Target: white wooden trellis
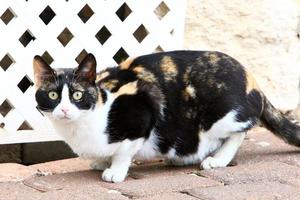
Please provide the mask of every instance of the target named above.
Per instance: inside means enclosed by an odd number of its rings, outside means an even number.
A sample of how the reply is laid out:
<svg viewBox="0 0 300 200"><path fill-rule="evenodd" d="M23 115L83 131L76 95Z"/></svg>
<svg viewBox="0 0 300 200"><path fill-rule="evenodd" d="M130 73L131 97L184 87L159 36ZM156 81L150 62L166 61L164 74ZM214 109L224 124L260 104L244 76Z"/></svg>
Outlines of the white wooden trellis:
<svg viewBox="0 0 300 200"><path fill-rule="evenodd" d="M161 50L167 51L182 48L186 0L90 0L72 1L54 0L50 1L26 0L1 0L0 5L0 133L0 144L33 142L57 140L61 139L52 128L49 122L35 107L36 103L34 99L35 89L32 83L33 78L32 61L34 54L43 55L53 67L75 67L86 52L90 52L96 55L98 66L98 71L106 67L114 65L127 55L134 56L150 53ZM58 41L64 29L70 32L65 35L64 42ZM126 14L119 15L125 10Z"/></svg>

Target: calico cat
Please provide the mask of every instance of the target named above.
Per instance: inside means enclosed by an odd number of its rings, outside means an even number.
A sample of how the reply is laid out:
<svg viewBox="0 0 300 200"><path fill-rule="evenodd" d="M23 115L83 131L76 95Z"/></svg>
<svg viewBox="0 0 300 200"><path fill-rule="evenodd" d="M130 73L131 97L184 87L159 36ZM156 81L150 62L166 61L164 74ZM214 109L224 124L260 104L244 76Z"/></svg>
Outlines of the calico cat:
<svg viewBox="0 0 300 200"><path fill-rule="evenodd" d="M273 107L262 92L249 72L238 62L229 56L219 52L195 51L172 51L141 56L134 59L129 59L122 63L118 67L108 68L96 74L96 59L92 54L88 54L77 68L71 69L53 69L39 56L35 56L33 61L36 89L36 100L39 108L51 121L56 130L79 156L93 160L92 167L96 169L103 170L102 179L109 182L122 182L125 178L133 158L144 159L150 159L156 157L164 157L173 165L184 165L200 163L203 169L208 169L227 166L234 156L242 142L247 131L260 122L269 130L290 144L300 147L300 127L289 121L286 117Z"/></svg>

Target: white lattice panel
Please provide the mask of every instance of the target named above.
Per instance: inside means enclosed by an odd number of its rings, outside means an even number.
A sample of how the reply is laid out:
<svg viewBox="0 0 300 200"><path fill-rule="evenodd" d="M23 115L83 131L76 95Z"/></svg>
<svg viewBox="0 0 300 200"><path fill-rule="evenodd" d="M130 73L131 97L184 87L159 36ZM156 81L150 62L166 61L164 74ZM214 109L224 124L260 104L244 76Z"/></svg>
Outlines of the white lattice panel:
<svg viewBox="0 0 300 200"><path fill-rule="evenodd" d="M128 56L136 56L157 51L178 49L182 48L185 7L185 0L91 0L72 1L54 0L49 1L1 0L0 5L0 133L0 144L9 143L18 143L42 141L57 140L61 139L55 133L50 124L35 107L32 63L33 56L37 54L42 55L52 67L75 67L87 52L95 53L98 63L98 71L105 67L115 65Z"/></svg>

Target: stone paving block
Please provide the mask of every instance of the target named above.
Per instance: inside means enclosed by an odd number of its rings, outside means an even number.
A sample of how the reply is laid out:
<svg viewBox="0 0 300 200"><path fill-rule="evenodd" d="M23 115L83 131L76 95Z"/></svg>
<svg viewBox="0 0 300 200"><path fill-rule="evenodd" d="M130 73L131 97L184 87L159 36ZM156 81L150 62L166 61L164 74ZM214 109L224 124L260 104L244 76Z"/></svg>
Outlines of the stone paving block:
<svg viewBox="0 0 300 200"><path fill-rule="evenodd" d="M72 172L79 171L89 170L90 168L89 164L90 162L89 160L85 160L80 158L70 158L72 159L67 159L49 162L39 164L31 165L29 166L35 169L42 175L48 175L55 174Z"/></svg>
<svg viewBox="0 0 300 200"><path fill-rule="evenodd" d="M77 185L91 185L95 184L100 186L100 180L101 182L100 176L102 174L96 171L91 171L90 169L90 171L70 172L72 173L57 174L49 176L34 177L30 178L27 179L23 181L26 185L34 187L43 187L48 188L47 191L55 190L59 190L70 187L74 187Z"/></svg>
<svg viewBox="0 0 300 200"><path fill-rule="evenodd" d="M155 163L148 163L150 164L144 163L146 164L136 166L132 166L129 171L129 176L135 179L139 179L144 178L158 176L168 176L182 174L186 174L201 170L200 169L200 165L186 166L172 166L168 165L163 162L157 162Z"/></svg>
<svg viewBox="0 0 300 200"><path fill-rule="evenodd" d="M23 181L23 184L32 189L40 193L31 195L35 197L33 199L81 199L128 199L124 196L118 191L104 188L100 179L100 173L96 171L91 171L71 172L73 173L58 174L49 176L37 177L30 178Z"/></svg>
<svg viewBox="0 0 300 200"><path fill-rule="evenodd" d="M128 200L128 198L124 196L120 193L115 191L108 190L99 186L100 185L94 185L90 184L86 185L76 184L71 187L67 187L59 189L55 189L47 192L41 192L32 188L26 186L20 183L5 182L7 183L0 183L0 199L3 200L44 200L85 200L98 200L96 199L105 200Z"/></svg>
<svg viewBox="0 0 300 200"><path fill-rule="evenodd" d="M165 193L179 191L196 187L207 187L219 185L223 185L216 181L210 179L197 176L193 174L180 174L173 176L163 176L149 177L145 179L132 180L128 180L124 182L120 183L107 183L101 182L103 187L119 191L123 194L130 197L140 197Z"/></svg>
<svg viewBox="0 0 300 200"><path fill-rule="evenodd" d="M168 193L156 195L147 197L143 197L136 200L196 200L199 198L196 198L187 194L186 194L175 192L171 193Z"/></svg>
<svg viewBox="0 0 300 200"><path fill-rule="evenodd" d="M5 164L0 164L0 182L16 181L20 181L29 177L31 177L35 175L36 174L36 170L28 166L20 165L22 164L10 163L3 163Z"/></svg>
<svg viewBox="0 0 300 200"><path fill-rule="evenodd" d="M36 199L47 200L55 200L53 199L62 200L113 200L127 200L129 199L121 194L121 193L114 191L109 190L102 188L98 185L79 185L79 184L75 186L77 187L70 187L59 190L53 190L48 192L42 193L40 193Z"/></svg>
<svg viewBox="0 0 300 200"><path fill-rule="evenodd" d="M264 183L254 183L234 185L223 186L203 188L196 188L189 190L184 191L188 194L198 198L202 200L257 200L300 200L300 189L287 184L283 184L279 182L266 182Z"/></svg>
<svg viewBox="0 0 300 200"><path fill-rule="evenodd" d="M256 128L248 132L247 136L237 154L234 160L237 164L252 164L264 161L264 162L269 161L279 161L283 162L300 167L300 148L290 145L286 143L282 140L275 136L270 132L263 128Z"/></svg>
<svg viewBox="0 0 300 200"><path fill-rule="evenodd" d="M36 194L39 194L39 192L20 183L14 182L7 182L3 183L0 183L0 199L3 200L22 200L26 199L30 200L34 198L31 197Z"/></svg>
<svg viewBox="0 0 300 200"><path fill-rule="evenodd" d="M300 168L280 162L268 162L264 163L261 163L245 165L240 165L233 167L220 168L208 170L202 170L198 175L211 178L215 180L219 181L225 184L241 184L246 183L275 181L288 182L291 177L296 178L300 178Z"/></svg>
<svg viewBox="0 0 300 200"><path fill-rule="evenodd" d="M26 186L41 192L46 192L56 190L62 190L63 188L63 186L60 187L56 185L54 185L50 183L49 182L36 177L32 178L29 178L23 181L22 184L24 184Z"/></svg>

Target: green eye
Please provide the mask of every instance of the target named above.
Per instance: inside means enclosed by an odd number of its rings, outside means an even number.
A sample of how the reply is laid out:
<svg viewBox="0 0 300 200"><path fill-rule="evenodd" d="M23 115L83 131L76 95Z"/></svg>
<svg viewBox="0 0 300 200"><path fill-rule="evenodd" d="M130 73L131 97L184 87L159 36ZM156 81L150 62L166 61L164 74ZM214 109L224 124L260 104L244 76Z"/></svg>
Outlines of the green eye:
<svg viewBox="0 0 300 200"><path fill-rule="evenodd" d="M49 98L53 100L56 100L58 97L58 93L54 91L50 91L48 94Z"/></svg>
<svg viewBox="0 0 300 200"><path fill-rule="evenodd" d="M77 91L73 93L73 99L76 100L80 100L82 98L83 94L81 91Z"/></svg>

